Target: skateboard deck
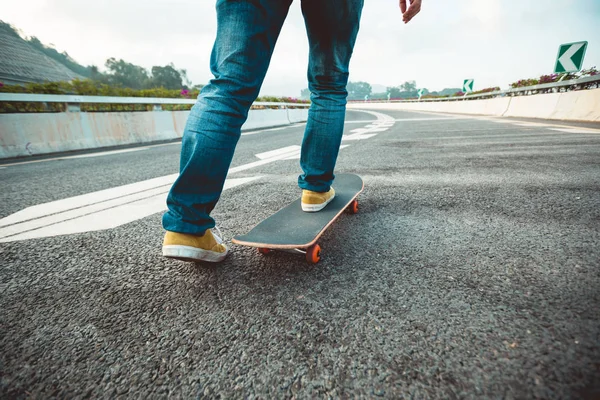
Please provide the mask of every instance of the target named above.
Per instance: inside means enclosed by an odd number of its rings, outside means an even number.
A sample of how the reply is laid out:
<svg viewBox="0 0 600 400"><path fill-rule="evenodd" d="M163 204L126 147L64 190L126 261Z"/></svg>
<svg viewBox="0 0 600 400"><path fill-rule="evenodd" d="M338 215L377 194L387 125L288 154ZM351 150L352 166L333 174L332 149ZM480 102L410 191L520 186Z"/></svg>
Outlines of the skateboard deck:
<svg viewBox="0 0 600 400"><path fill-rule="evenodd" d="M316 242L330 225L346 210L352 213L358 212L358 202L356 198L364 187L362 179L354 174L337 174L333 186L336 192L335 198L321 211L311 213L302 211L301 206L301 199L298 199L256 225L251 231L244 235L235 236L232 240L233 243L258 248L261 254L267 254L272 250L285 250L305 253L308 262L315 263L319 261L321 248Z"/></svg>

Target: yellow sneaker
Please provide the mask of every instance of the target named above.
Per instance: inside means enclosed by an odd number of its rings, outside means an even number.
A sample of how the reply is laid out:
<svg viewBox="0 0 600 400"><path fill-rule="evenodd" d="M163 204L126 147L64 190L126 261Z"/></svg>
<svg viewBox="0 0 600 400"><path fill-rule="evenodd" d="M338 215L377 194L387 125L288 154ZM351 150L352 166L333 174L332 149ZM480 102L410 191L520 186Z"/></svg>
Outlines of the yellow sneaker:
<svg viewBox="0 0 600 400"><path fill-rule="evenodd" d="M335 191L332 187L328 192L321 193L308 190L303 190L302 194L301 205L303 211L308 212L316 212L322 210L329 203L334 199L335 195Z"/></svg>
<svg viewBox="0 0 600 400"><path fill-rule="evenodd" d="M168 231L165 236L162 250L165 257L177 259L184 261L196 262L200 261L213 262L219 262L226 258L228 250L220 237L214 234L211 230L207 230L203 236L199 236L190 234L186 234Z"/></svg>

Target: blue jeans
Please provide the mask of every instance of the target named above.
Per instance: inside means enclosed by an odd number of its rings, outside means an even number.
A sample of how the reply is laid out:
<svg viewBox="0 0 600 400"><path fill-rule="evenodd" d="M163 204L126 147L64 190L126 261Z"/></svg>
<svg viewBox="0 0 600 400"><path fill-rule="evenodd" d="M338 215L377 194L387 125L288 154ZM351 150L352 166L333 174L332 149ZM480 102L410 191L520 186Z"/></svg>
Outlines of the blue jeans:
<svg viewBox="0 0 600 400"><path fill-rule="evenodd" d="M201 234L216 225L210 215L221 194L234 152L250 108L257 96L267 71L275 44L291 4L293 0L217 0L217 36L211 55L210 67L214 78L202 90L188 118L183 136L180 163L180 175L170 190L167 200L168 210L163 217L163 226L166 230L183 233ZM347 93L348 67L358 31L361 13L364 0L302 0L301 4L309 42L308 84L311 94L311 104L302 145L300 162L303 173L298 179L300 188L321 192L328 191L334 179L334 171L343 132Z"/></svg>

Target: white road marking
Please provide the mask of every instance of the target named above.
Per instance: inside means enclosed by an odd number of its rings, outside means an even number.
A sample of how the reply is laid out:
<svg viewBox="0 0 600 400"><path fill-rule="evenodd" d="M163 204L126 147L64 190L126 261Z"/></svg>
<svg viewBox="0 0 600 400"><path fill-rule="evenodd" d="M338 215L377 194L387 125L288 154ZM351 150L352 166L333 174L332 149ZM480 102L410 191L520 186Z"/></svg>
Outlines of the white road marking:
<svg viewBox="0 0 600 400"><path fill-rule="evenodd" d="M299 127L305 125L305 123L298 123L290 125L281 127L265 129L246 132L241 133L241 136L246 136L253 135L266 132L270 132L282 130L290 128L294 128Z"/></svg>
<svg viewBox="0 0 600 400"><path fill-rule="evenodd" d="M374 122L377 120L349 120L351 121L346 121L343 123L348 124L358 124Z"/></svg>
<svg viewBox="0 0 600 400"><path fill-rule="evenodd" d="M167 209L165 201L165 196L170 187L162 187L150 192L149 196L136 200L132 197L122 197L111 202L99 204L93 206L81 208L66 213L46 217L40 220L35 220L6 228L0 229L0 242L6 242L79 233L111 229L146 217ZM224 190L232 188L262 178L259 176L244 178L228 179L225 184Z"/></svg>
<svg viewBox="0 0 600 400"><path fill-rule="evenodd" d="M584 134L590 134L594 135L600 133L600 130L599 130L580 128L572 127L574 128L549 128L550 130L567 133Z"/></svg>
<svg viewBox="0 0 600 400"><path fill-rule="evenodd" d="M502 117L472 117L484 121L490 121L503 124L509 124L525 126L534 126L543 127L548 129L559 128L564 132L573 133L581 133L600 134L600 129L579 127L560 124L551 122L545 119L544 122L532 122L526 121L505 119Z"/></svg>
<svg viewBox="0 0 600 400"><path fill-rule="evenodd" d="M22 165L42 162L73 159L94 157L125 153L138 151L145 150L149 148L154 146L145 146L143 147L110 151L77 155L58 157L30 161L26 161L8 164L4 164L1 168L4 168L9 166ZM160 145L155 145L156 146Z"/></svg>
<svg viewBox="0 0 600 400"><path fill-rule="evenodd" d="M125 185L60 200L42 204L30 207L8 216L0 220L0 227L6 226L20 222L29 220L89 205L103 202L160 187L168 186L172 184L178 176L178 173Z"/></svg>
<svg viewBox="0 0 600 400"><path fill-rule="evenodd" d="M262 159L258 161L247 164L232 168L229 170L229 174L238 172L257 167L263 165L268 164L275 161L290 159L288 158L296 155L296 154L300 155L300 146L294 145L296 146L289 146L285 148L272 151L274 152L261 153L261 156L265 157L265 153L266 154L272 153L272 155ZM286 152L282 152L283 149L286 149Z"/></svg>
<svg viewBox="0 0 600 400"><path fill-rule="evenodd" d="M300 151L298 151L294 154L289 156L290 157L285 158L285 160L299 160L301 156ZM345 148L351 146L349 145L342 145L340 146L340 150L341 150Z"/></svg>
<svg viewBox="0 0 600 400"><path fill-rule="evenodd" d="M376 136L376 134L356 134L352 135L348 135L344 137L344 140L347 141L355 141L368 139L372 137Z"/></svg>
<svg viewBox="0 0 600 400"><path fill-rule="evenodd" d="M461 119L465 119L467 118L457 117L435 117L431 118L406 118L396 119L393 121L400 122L412 122L435 121L452 120Z"/></svg>
<svg viewBox="0 0 600 400"><path fill-rule="evenodd" d="M102 152L77 155L70 156L57 158L58 160L71 159L87 158L103 156L118 154L134 152L140 151L149 149L147 147L138 147L140 148L135 148L118 150Z"/></svg>
<svg viewBox="0 0 600 400"><path fill-rule="evenodd" d="M550 125L539 123L521 122L520 122L513 124L515 125L523 127L541 127L546 128Z"/></svg>
<svg viewBox="0 0 600 400"><path fill-rule="evenodd" d="M300 150L301 147L297 145L291 145L293 146L289 146L282 148L270 151L257 154L256 153L256 157L262 160L280 156L284 155L291 152L295 152L299 150Z"/></svg>
<svg viewBox="0 0 600 400"><path fill-rule="evenodd" d="M369 121L365 121L369 124L362 128L357 128L350 131L351 135L344 135L342 138L343 141L350 141L363 140L368 139L377 135L377 133L383 132L389 130L395 123L395 119L389 115L377 112L364 110L355 110L358 111L368 113L376 117L378 119L373 122Z"/></svg>

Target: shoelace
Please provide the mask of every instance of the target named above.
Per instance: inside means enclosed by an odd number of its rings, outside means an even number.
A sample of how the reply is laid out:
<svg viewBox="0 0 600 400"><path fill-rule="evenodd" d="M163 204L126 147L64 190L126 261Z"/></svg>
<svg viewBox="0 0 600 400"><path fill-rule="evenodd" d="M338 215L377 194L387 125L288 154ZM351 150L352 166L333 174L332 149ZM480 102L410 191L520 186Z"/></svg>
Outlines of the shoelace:
<svg viewBox="0 0 600 400"><path fill-rule="evenodd" d="M222 238L221 237L223 236L220 230L216 225L214 228L217 231L218 235L215 235L213 231L213 235L218 244L222 244L223 242Z"/></svg>

